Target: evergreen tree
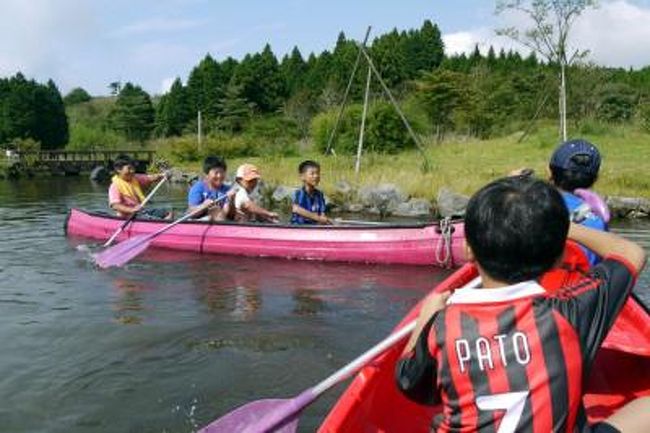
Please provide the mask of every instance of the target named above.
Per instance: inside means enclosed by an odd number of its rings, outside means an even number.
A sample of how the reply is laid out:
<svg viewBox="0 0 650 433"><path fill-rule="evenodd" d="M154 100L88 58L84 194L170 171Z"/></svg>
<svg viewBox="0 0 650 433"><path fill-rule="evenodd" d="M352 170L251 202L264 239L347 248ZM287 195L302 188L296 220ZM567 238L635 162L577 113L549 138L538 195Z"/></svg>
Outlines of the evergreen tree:
<svg viewBox="0 0 650 433"><path fill-rule="evenodd" d="M326 86L331 86L334 92L342 95L347 87L354 64L358 55L358 48L355 42L346 38L344 32L340 32L338 36L334 51L329 59L329 64L327 78L328 78ZM362 95L366 76L364 73L357 73L355 77L356 79L351 90L351 99L360 99ZM359 71L364 70L362 67Z"/></svg>
<svg viewBox="0 0 650 433"><path fill-rule="evenodd" d="M220 101L220 106L221 116L218 122L219 127L231 133L241 131L252 115L252 106L242 94L242 87L231 83L226 88L224 96Z"/></svg>
<svg viewBox="0 0 650 433"><path fill-rule="evenodd" d="M288 94L294 94L302 87L305 74L307 70L307 66L297 46L293 48L293 49L290 55L285 56L280 66L280 69L285 81Z"/></svg>
<svg viewBox="0 0 650 433"><path fill-rule="evenodd" d="M110 121L111 127L116 131L121 133L128 139L142 142L149 137L154 127L154 110L149 95L140 87L127 82L122 88L117 98L116 104L111 112Z"/></svg>
<svg viewBox="0 0 650 433"><path fill-rule="evenodd" d="M468 59L470 69L473 68L478 65L482 61L482 57L478 44L475 44L474 50L471 54Z"/></svg>
<svg viewBox="0 0 650 433"><path fill-rule="evenodd" d="M183 85L180 78L176 78L168 93L162 96L156 110L156 135L163 136L180 136L189 122L193 117L194 113L190 105L187 90Z"/></svg>
<svg viewBox="0 0 650 433"><path fill-rule="evenodd" d="M222 76L222 80L225 86L229 85L231 81L238 64L237 60L229 56L220 64Z"/></svg>
<svg viewBox="0 0 650 433"><path fill-rule="evenodd" d="M426 20L420 30L411 30L407 32L403 32L401 36L404 46L404 51L406 59L406 71L408 78L414 78L418 76L423 72L429 72L440 66L444 58L444 46L439 28L429 20Z"/></svg>
<svg viewBox="0 0 650 433"><path fill-rule="evenodd" d="M444 70L439 70L433 72L427 73L416 83L418 92L417 96L424 109L428 114L432 124L436 129L439 138L444 134L445 130L453 128L453 119L455 110L467 103L467 93L468 81L466 75L461 73Z"/></svg>
<svg viewBox="0 0 650 433"><path fill-rule="evenodd" d="M253 103L262 112L267 113L276 111L281 105L285 96L285 82L280 70L279 64L268 43L261 53L257 53L253 56L247 55L238 66L233 77L234 84L242 87L242 94L249 101Z"/></svg>
<svg viewBox="0 0 650 433"><path fill-rule="evenodd" d="M304 89L311 94L313 98L319 98L322 93L330 84L330 73L332 66L332 55L329 51L325 50L318 57L312 53L309 57L307 63L307 70L304 79ZM338 95L337 91L334 92Z"/></svg>
<svg viewBox="0 0 650 433"><path fill-rule="evenodd" d="M496 65L497 67L497 60L495 52L493 46L490 46L486 59L486 63L489 69L494 69Z"/></svg>
<svg viewBox="0 0 650 433"><path fill-rule="evenodd" d="M426 53L419 66L419 70L429 71L437 67L442 63L444 56L444 45L440 31L437 24L433 24L430 20L425 20L425 21L420 31L420 37L422 41L424 54Z"/></svg>
<svg viewBox="0 0 650 433"><path fill-rule="evenodd" d="M33 80L28 80L19 72L13 78L0 80L0 143L6 142L16 139L31 139L40 143L43 149L54 149L63 147L68 142L68 122L61 96L55 85L51 80L45 85L38 84Z"/></svg>
<svg viewBox="0 0 650 433"><path fill-rule="evenodd" d="M198 111L202 111L202 117L209 121L217 119L219 112L219 101L223 96L223 92L226 82L223 72L219 63L214 60L208 53L194 69L190 73L187 84L187 91L189 103L194 114Z"/></svg>
<svg viewBox="0 0 650 433"><path fill-rule="evenodd" d="M71 90L63 99L66 106L70 106L81 103L90 101L92 99L90 95L82 88L78 87Z"/></svg>
<svg viewBox="0 0 650 433"><path fill-rule="evenodd" d="M393 87L403 82L407 77L406 69L405 65L406 57L404 50L404 45L397 30L393 31L380 37L374 41L371 51L372 58L381 76L389 87Z"/></svg>
<svg viewBox="0 0 650 433"><path fill-rule="evenodd" d="M41 149L52 149L61 148L65 146L69 139L68 121L63 100L58 89L53 81L49 80L46 86L39 86L39 99L37 107L37 115L39 119L36 130L37 131L35 139L41 142Z"/></svg>

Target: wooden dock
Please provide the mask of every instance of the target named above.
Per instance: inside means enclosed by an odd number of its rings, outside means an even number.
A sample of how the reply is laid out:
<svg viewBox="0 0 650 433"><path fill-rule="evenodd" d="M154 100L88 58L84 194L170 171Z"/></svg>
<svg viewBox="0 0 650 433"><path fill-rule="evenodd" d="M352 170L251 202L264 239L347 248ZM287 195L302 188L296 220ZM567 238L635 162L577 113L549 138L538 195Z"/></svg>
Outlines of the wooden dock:
<svg viewBox="0 0 650 433"><path fill-rule="evenodd" d="M10 176L18 176L38 172L47 172L60 175L78 175L82 173L89 173L100 166L111 172L114 162L118 156L124 154L130 156L136 163L136 171L145 172L154 159L155 151L147 150L122 150L100 151L79 151L53 150L52 151L8 152L5 156L6 173Z"/></svg>

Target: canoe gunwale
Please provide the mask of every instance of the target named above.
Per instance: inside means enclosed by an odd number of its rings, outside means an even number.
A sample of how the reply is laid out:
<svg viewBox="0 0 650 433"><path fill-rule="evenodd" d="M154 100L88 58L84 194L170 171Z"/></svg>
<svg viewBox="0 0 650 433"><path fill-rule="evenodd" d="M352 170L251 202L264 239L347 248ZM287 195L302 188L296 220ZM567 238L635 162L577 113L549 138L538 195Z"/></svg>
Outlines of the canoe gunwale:
<svg viewBox="0 0 650 433"><path fill-rule="evenodd" d="M401 224L393 224L389 223L378 225L365 225L361 224L339 225L315 225L307 224L303 225L289 224L278 224L259 222L211 221L186 220L179 225L225 226L248 227L262 228L266 227L278 229L297 229L320 230L336 229L337 230L362 230L366 231L370 230L405 229L423 229L429 227L436 227L436 233L440 233L439 228L441 220L435 220L417 223ZM96 218L124 221L126 219L100 211L89 211L77 208L70 208L64 224L67 231L68 222L73 210L90 216ZM168 220L140 219L136 218L133 222L159 224L167 224L173 222ZM452 218L451 234L455 232L454 224L463 222L463 218Z"/></svg>

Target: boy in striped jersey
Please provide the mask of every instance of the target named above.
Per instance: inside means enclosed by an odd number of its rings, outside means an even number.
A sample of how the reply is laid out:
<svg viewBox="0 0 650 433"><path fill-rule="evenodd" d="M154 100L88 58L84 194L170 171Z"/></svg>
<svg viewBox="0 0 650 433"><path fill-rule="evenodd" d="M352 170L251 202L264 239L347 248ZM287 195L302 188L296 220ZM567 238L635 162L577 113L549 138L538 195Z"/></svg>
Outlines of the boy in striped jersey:
<svg viewBox="0 0 650 433"><path fill-rule="evenodd" d="M459 289L452 294L432 295L423 304L417 324L396 371L398 386L409 398L421 402L442 401L444 411L433 420L435 432L587 432L650 431L650 399L637 400L606 421L595 426L588 426L582 403L582 386L596 353L633 287L636 277L645 264L645 254L641 247L612 234L589 229L569 222L569 215L561 196L555 188L540 180L519 176L496 181L486 186L473 196L467 207L465 223L469 259L475 261L482 279L482 289ZM599 254L604 260L579 282L550 296L536 281L561 259L567 236Z"/></svg>

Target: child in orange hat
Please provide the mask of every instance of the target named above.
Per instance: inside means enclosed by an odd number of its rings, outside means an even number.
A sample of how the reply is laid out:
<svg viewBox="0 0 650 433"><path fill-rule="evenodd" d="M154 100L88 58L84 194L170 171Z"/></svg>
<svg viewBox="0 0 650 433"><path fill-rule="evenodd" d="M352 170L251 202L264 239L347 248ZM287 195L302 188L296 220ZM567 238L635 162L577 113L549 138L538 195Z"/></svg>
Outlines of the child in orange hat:
<svg viewBox="0 0 650 433"><path fill-rule="evenodd" d="M238 167L236 174L236 181L239 187L234 199L235 209L235 220L246 222L259 220L278 223L278 214L267 210L261 206L257 205L250 195L257 185L261 176L257 167L252 164L244 164Z"/></svg>

